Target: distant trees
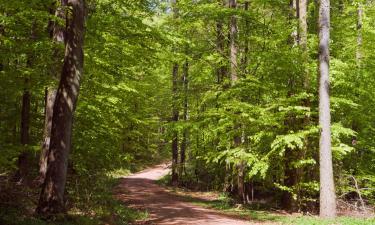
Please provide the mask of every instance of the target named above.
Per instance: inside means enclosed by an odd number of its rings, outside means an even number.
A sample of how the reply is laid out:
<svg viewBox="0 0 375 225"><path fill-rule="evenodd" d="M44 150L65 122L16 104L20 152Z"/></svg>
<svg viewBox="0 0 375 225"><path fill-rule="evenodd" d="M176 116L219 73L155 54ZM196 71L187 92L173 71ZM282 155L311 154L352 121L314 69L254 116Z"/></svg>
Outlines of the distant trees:
<svg viewBox="0 0 375 225"><path fill-rule="evenodd" d="M348 81L353 67L353 55L358 51L350 43L360 46L361 23L357 21L357 32L344 28L346 35L338 28L333 30L333 80L337 82L332 89L334 110L329 108L329 42L326 35L327 15L319 14L319 5L317 1L294 0L281 4L273 2L239 1L192 2L182 0L178 2L179 12L179 19L178 23L168 21L168 28L174 31L178 43L189 43L189 101L193 102L189 107L189 131L194 138L189 138L189 147L186 153L186 184L196 183L199 187L223 189L245 203L271 190L277 190L278 202L291 210L306 210L318 206L319 184L319 167L327 163L345 170L346 166L350 167L344 159L350 160L350 154L358 155L348 137L354 137L351 115L344 119L342 112L346 115L355 104L354 96L344 92L344 87L351 87ZM346 24L353 23L353 18L346 18L335 11L332 17L336 26L342 27ZM353 7L345 3L335 4L330 6L335 9L345 9L360 16L359 6ZM333 158L340 159L340 164L327 156L319 157L319 150L325 154L334 151ZM328 173L320 174L332 176L327 180L342 179L344 172L334 177ZM323 27L321 38L319 52L317 48L319 31ZM181 120L172 127L180 131L182 126ZM327 123L328 113L332 115L332 123ZM344 46L350 47L350 52L344 51ZM184 143L183 138L177 137L178 142ZM312 78L319 75L321 81ZM337 192L342 192L343 188L338 188ZM320 26L316 26L320 17ZM320 63L316 62L320 54ZM316 94L320 90L321 98ZM324 145L319 144L320 137ZM344 182L350 186L350 182Z"/></svg>
<svg viewBox="0 0 375 225"><path fill-rule="evenodd" d="M172 0L159 5L157 1L87 1L88 20L84 30L84 0L59 0L52 7L41 0L30 1L3 1L0 8L0 113L0 173L12 171L19 161L19 173L26 173L31 167L36 169L37 159L32 159L31 164L25 163L23 152L28 152L33 157L38 157L41 143L39 177L43 184L37 212L45 216L65 211L65 194L67 177L80 179L121 167L135 169L135 163L148 163L156 158L172 157L172 183L205 190L223 190L241 202L246 203L268 197L269 201L290 210L318 211L320 194L321 216L335 217L335 194L356 200L358 193L346 194L353 189L353 176L360 189L364 204L374 202L374 182L375 167L368 164L373 159L375 107L374 48L373 21L375 4L370 1L359 1L354 5L346 1L330 2L326 0L317 1L293 0L287 2L222 0L208 1ZM71 177L67 173L68 158L74 159L71 167L78 173ZM87 29L85 41L85 67L83 64L83 31ZM57 80L59 84L58 91L53 91ZM85 79L81 80L84 67ZM82 92L77 103L80 87Z"/></svg>

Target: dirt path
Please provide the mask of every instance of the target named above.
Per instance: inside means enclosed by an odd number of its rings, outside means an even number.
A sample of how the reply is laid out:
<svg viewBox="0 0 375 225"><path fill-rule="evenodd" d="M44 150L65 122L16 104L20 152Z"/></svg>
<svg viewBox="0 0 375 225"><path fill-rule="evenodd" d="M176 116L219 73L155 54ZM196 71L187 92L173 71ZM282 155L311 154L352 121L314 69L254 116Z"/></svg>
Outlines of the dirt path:
<svg viewBox="0 0 375 225"><path fill-rule="evenodd" d="M185 201L181 197L174 195L154 182L169 172L168 166L164 164L138 173L122 179L120 184L115 191L117 197L131 207L139 209L144 209L148 211L150 218L145 224L181 225L190 225L192 224L207 225L231 224L236 225L255 224L257 223L250 223L221 213L213 210L207 209L197 206Z"/></svg>

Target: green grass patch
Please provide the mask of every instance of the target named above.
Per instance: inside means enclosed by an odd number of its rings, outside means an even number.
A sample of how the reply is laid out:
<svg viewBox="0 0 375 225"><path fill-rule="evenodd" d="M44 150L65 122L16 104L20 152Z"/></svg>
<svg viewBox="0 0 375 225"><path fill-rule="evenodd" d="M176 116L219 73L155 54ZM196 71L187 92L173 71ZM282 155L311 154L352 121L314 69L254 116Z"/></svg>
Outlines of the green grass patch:
<svg viewBox="0 0 375 225"><path fill-rule="evenodd" d="M239 205L231 198L227 194L221 193L216 200L208 200L195 197L189 195L189 192L184 192L184 190L179 188L168 186L170 183L171 176L167 175L157 181L158 185L166 186L173 192L181 196L187 201L199 206L206 208L214 209L230 215L235 215L250 221L277 223L295 225L330 225L334 224L341 225L375 225L375 218L362 218L341 216L333 220L326 219L322 219L317 216L283 214L270 210L270 207L265 204L256 203L247 205Z"/></svg>
<svg viewBox="0 0 375 225"><path fill-rule="evenodd" d="M346 225L375 225L375 218L368 218L346 217L339 217L333 220L325 219L321 219L316 216L294 215L286 215L275 212L268 210L262 210L258 208L265 208L261 205L249 205L237 207L230 198L222 194L217 200L209 201L202 200L195 198L190 197L186 197L186 199L194 204L204 207L214 209L233 215L237 215L241 217L252 221L267 222L275 222L284 224L303 225L309 224L310 225L329 225L333 224Z"/></svg>

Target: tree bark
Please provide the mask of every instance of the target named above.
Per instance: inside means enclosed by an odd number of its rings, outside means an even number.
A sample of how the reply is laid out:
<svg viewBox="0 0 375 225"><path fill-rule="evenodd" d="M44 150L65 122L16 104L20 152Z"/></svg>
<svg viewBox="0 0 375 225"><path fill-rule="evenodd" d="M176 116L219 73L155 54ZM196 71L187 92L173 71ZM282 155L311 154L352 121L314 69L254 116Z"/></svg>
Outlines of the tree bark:
<svg viewBox="0 0 375 225"><path fill-rule="evenodd" d="M310 78L308 68L306 64L308 63L308 51L307 40L308 30L307 32L308 27L307 22L307 18L308 0L299 0L298 8L299 12L298 14L299 24L299 44L302 50L302 57L305 65L304 76L304 88L308 91L310 87Z"/></svg>
<svg viewBox="0 0 375 225"><path fill-rule="evenodd" d="M52 124L53 108L56 96L56 89L47 87L45 90L45 116L43 138L43 142L39 162L39 175L36 179L37 185L43 184L45 179L47 169L48 157L49 150L50 144L51 130ZM65 43L65 28L57 23L51 23L51 36L52 40L56 43ZM54 72L58 71L62 68L58 64L63 56L63 52L59 48L55 48L53 55L53 60L57 64L52 66L52 72L56 78L60 76ZM60 0L60 5L53 13L53 9L51 14L55 14L56 18L62 19L66 19L66 12L67 0Z"/></svg>
<svg viewBox="0 0 375 225"><path fill-rule="evenodd" d="M68 0L68 5L72 11L66 19L66 43L65 56L59 85L53 110L52 127L51 133L50 148L48 156L48 163L45 181L43 184L36 212L40 215L46 217L55 214L66 212L64 194L67 173L68 157L70 151L73 119L73 115L78 97L80 82L83 72L83 50L84 30L85 4L84 0Z"/></svg>
<svg viewBox="0 0 375 225"><path fill-rule="evenodd" d="M188 61L186 61L183 68L183 78L184 98L183 102L184 101L183 105L184 109L183 114L183 119L185 123L187 122L188 118L188 75L189 65ZM179 177L181 178L183 174L185 167L185 162L187 146L188 134L188 129L185 127L183 131L183 135L181 144L180 155L180 166Z"/></svg>
<svg viewBox="0 0 375 225"><path fill-rule="evenodd" d="M30 154L27 149L26 146L30 144L30 117L31 99L31 95L29 90L28 89L29 83L29 79L25 78L25 88L22 96L21 117L20 138L20 142L24 149L22 151L18 158L18 169L15 175L15 179L19 181L17 182L23 183L25 180L28 174L29 168Z"/></svg>
<svg viewBox="0 0 375 225"><path fill-rule="evenodd" d="M40 184L44 183L45 177L46 177L47 167L49 149L50 145L51 131L52 126L53 108L56 96L56 90L46 88L45 93L45 119L44 123L43 142L42 149L41 151L39 163L39 176L37 180L38 183Z"/></svg>
<svg viewBox="0 0 375 225"><path fill-rule="evenodd" d="M246 18L245 21L245 29L244 27L245 32L244 37L245 39L244 44L244 48L243 57L241 61L242 72L244 76L246 76L248 72L247 68L248 66L248 62L249 44L249 40L248 36L250 35L249 33L249 29L250 23L249 19ZM249 10L249 1L246 1L244 4L244 10L247 11Z"/></svg>
<svg viewBox="0 0 375 225"><path fill-rule="evenodd" d="M356 58L357 66L359 73L361 68L362 53L361 49L363 40L362 30L363 24L363 7L362 3L358 3L357 16L357 43Z"/></svg>
<svg viewBox="0 0 375 225"><path fill-rule="evenodd" d="M237 69L238 67L237 61L238 49L237 39L238 31L237 23L237 19L235 15L232 15L230 19L230 50L231 78L232 84L234 84L238 79ZM237 8L237 0L229 0L229 6L232 10Z"/></svg>
<svg viewBox="0 0 375 225"><path fill-rule="evenodd" d="M219 19L216 24L216 29L217 35L216 46L218 54L222 57L225 55L225 38L223 32L223 21L220 19ZM227 66L223 65L223 60L220 60L220 64L216 71L217 77L217 84L221 84L224 79L226 75L226 67Z"/></svg>
<svg viewBox="0 0 375 225"><path fill-rule="evenodd" d="M30 136L29 132L30 120L30 114L31 100L31 96L29 90L26 88L25 87L22 98L22 103L21 122L20 136L21 140L20 141L22 145L27 145L29 144ZM28 79L25 79L25 84L27 87L29 82Z"/></svg>
<svg viewBox="0 0 375 225"><path fill-rule="evenodd" d="M176 62L175 64L174 62L172 75L173 80L172 89L173 97L172 102L173 100L172 115L172 121L176 123L179 119L179 113L177 104L178 98L177 94L178 90L178 74L179 66ZM172 142L172 179L171 181L173 185L177 185L178 183L178 131L174 129L173 133Z"/></svg>
<svg viewBox="0 0 375 225"><path fill-rule="evenodd" d="M329 91L330 87L329 80L329 52L330 30L330 0L320 0L319 17L319 29L320 27L319 36L319 70L320 74L319 97L319 123L321 131L320 140L320 216L324 218L332 218L336 217L336 200L334 183L332 159L331 142L331 135L330 124L331 120L330 111L330 98Z"/></svg>

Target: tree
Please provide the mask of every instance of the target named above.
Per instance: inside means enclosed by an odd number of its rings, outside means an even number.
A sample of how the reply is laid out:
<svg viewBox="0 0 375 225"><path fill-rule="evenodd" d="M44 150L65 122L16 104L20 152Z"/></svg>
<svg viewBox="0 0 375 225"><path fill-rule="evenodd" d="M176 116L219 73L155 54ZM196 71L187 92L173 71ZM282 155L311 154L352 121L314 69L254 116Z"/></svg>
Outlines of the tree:
<svg viewBox="0 0 375 225"><path fill-rule="evenodd" d="M48 156L50 145L51 131L52 125L53 109L57 92L55 88L47 87L45 89L45 110L44 114L45 118L44 123L43 137L43 141L42 148L39 161L39 175L36 181L41 184L44 182L47 170ZM53 41L56 46L53 53L53 60L54 62L52 68L53 73L55 76L55 71L60 71L60 65L57 65L60 63L63 53L60 49L58 45L61 44L65 44L65 28L60 25L57 20L53 22L50 22L50 35ZM66 16L66 12L67 0L60 0L59 5L54 13L57 19L65 20ZM57 74L55 78L59 77Z"/></svg>
<svg viewBox="0 0 375 225"><path fill-rule="evenodd" d="M187 122L188 120L188 83L189 63L187 59L186 60L183 66L182 80L183 86L183 121L185 122L185 127ZM185 164L186 154L188 143L188 128L184 127L183 132L180 150L180 156L179 177L181 178L183 175L185 168Z"/></svg>
<svg viewBox="0 0 375 225"><path fill-rule="evenodd" d="M329 80L329 59L330 55L329 53L330 31L330 0L321 0L319 10L319 71L320 75L319 92L319 123L321 131L320 136L320 216L326 218L334 218L336 215L336 202L334 182L332 161L331 138L331 133L330 98L329 91L330 87Z"/></svg>
<svg viewBox="0 0 375 225"><path fill-rule="evenodd" d="M172 121L176 123L179 119L178 100L178 77L179 65L176 63L173 64L172 77L172 92L173 96L172 103L173 104L172 109ZM171 181L173 185L177 185L178 181L178 132L177 130L173 130L172 143L172 177Z"/></svg>
<svg viewBox="0 0 375 225"><path fill-rule="evenodd" d="M83 49L84 29L85 7L84 0L68 0L67 4L72 10L67 18L66 39L66 45L65 56L59 85L54 106L53 112L51 136L51 140L48 158L48 163L45 181L43 184L37 209L37 213L43 216L48 216L52 214L62 213L66 211L64 193L67 175L68 157L70 151L73 120L73 115L77 102L81 78L83 74Z"/></svg>
<svg viewBox="0 0 375 225"><path fill-rule="evenodd" d="M237 20L236 15L232 15L230 18L230 64L231 72L230 70L232 84L236 83L238 79L237 71L238 69L237 59L238 49L237 39L238 33ZM229 7L234 10L238 9L237 8L237 0L229 0Z"/></svg>

